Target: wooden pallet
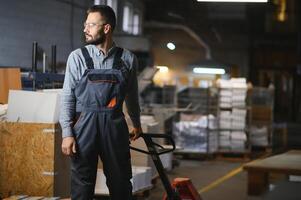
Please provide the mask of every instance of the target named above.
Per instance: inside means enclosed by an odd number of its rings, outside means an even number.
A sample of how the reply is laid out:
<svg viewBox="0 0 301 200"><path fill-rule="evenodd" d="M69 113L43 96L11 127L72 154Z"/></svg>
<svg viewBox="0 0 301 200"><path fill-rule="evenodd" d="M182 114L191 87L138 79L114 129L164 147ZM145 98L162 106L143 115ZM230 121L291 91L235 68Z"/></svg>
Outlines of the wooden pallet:
<svg viewBox="0 0 301 200"><path fill-rule="evenodd" d="M265 157L273 153L273 150L271 146L252 146L251 149L252 155L252 159L255 159L261 157Z"/></svg>
<svg viewBox="0 0 301 200"><path fill-rule="evenodd" d="M236 162L246 162L251 160L251 153L247 151L245 152L226 151L215 152L215 159L218 160L222 160Z"/></svg>
<svg viewBox="0 0 301 200"><path fill-rule="evenodd" d="M203 160L212 159L214 154L212 153L201 152L187 151L177 151L173 154L178 158L182 159L199 160Z"/></svg>

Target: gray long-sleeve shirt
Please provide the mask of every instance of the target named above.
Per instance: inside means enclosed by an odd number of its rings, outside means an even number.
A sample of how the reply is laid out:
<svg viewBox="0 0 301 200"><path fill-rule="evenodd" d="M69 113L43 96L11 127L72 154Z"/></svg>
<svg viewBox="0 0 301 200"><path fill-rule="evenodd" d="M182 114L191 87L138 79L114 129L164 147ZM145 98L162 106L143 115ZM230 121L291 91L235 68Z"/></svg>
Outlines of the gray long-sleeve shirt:
<svg viewBox="0 0 301 200"><path fill-rule="evenodd" d="M63 88L60 115L60 122L62 129L62 136L64 137L73 136L72 129L73 120L75 115L75 109L76 101L74 93L74 89L81 78L86 68L85 60L80 49L78 49L70 53L68 58L67 63ZM138 96L138 86L136 74L136 69L138 64L136 56L125 48L121 57L125 64L130 70L129 83L127 94L125 100L128 110L129 115L133 123L134 127L140 127L140 110ZM112 68L115 52L116 54L116 47L114 43L112 47L105 56L102 51L98 50L95 45L87 45L86 47L89 53L93 60L95 69L107 69Z"/></svg>

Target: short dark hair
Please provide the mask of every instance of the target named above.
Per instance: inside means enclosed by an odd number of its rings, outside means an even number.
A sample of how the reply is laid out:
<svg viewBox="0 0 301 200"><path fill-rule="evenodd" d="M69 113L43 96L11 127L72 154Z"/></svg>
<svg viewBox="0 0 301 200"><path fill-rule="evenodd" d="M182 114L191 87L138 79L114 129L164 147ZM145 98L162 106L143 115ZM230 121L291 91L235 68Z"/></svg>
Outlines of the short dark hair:
<svg viewBox="0 0 301 200"><path fill-rule="evenodd" d="M91 13L96 12L100 13L104 18L106 23L111 25L113 31L115 29L116 21L116 16L114 11L110 6L104 5L94 5L87 10L87 14Z"/></svg>

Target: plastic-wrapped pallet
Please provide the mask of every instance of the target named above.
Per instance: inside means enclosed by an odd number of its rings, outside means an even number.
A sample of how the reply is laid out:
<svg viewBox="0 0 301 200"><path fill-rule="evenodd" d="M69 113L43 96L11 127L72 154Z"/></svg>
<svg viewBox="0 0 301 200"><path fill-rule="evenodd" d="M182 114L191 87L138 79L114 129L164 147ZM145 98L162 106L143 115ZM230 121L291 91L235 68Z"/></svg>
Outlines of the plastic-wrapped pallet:
<svg viewBox="0 0 301 200"><path fill-rule="evenodd" d="M266 126L259 127L255 126L251 126L250 131L250 141L251 145L256 146L268 146L268 127Z"/></svg>
<svg viewBox="0 0 301 200"><path fill-rule="evenodd" d="M175 138L176 145L182 147L185 151L200 152L206 152L207 150L207 133L206 129L199 126L197 122L189 122L181 121L174 124L174 128L173 131Z"/></svg>
<svg viewBox="0 0 301 200"><path fill-rule="evenodd" d="M213 151L216 147L217 139L210 138L213 134L209 134L207 128L209 127L212 129L216 128L216 120L213 115L206 116L202 115L195 115L181 114L181 121L174 123L173 132L175 137L175 141L176 145L182 147L183 151L190 152L195 152L206 153L208 149ZM207 140L208 136L210 140ZM208 142L206 142L209 141L209 145Z"/></svg>

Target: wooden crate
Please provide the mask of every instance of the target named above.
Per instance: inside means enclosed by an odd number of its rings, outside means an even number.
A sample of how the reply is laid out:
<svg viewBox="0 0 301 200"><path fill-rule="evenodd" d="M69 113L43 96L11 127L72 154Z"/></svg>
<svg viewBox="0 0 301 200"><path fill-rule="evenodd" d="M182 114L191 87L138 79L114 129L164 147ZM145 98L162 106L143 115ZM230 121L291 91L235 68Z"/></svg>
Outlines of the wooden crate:
<svg viewBox="0 0 301 200"><path fill-rule="evenodd" d="M61 153L61 130L58 124L25 123L11 122L1 122L0 125L0 195L2 198L17 194L23 194L35 196L53 196L68 197L70 192L69 176L70 166L68 158Z"/></svg>

